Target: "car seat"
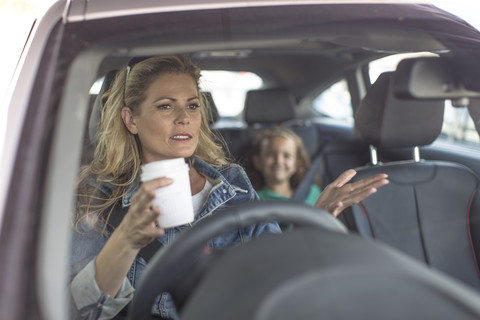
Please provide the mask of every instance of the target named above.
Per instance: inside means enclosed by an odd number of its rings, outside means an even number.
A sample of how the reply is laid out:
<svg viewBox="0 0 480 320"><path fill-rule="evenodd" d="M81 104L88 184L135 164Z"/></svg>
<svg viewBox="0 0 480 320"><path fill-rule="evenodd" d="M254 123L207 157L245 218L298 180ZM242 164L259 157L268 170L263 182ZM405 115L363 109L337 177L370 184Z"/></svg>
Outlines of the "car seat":
<svg viewBox="0 0 480 320"><path fill-rule="evenodd" d="M202 93L204 96L204 98L209 107L209 112L210 112L207 116L208 122L211 128L216 122L217 122L220 116L211 92L207 91L203 91Z"/></svg>
<svg viewBox="0 0 480 320"><path fill-rule="evenodd" d="M380 173L388 173L390 183L371 196L351 208L351 212L355 227L361 235L386 243L415 258L476 288L480 288L480 281L478 261L480 214L479 198L477 192L479 180L472 170L457 163L441 161L426 161L420 159L419 146L429 145L437 138L441 131L444 109L444 100L425 101L401 100L393 95L393 72L382 74L368 90L355 115L355 126L358 133L365 142L369 144L372 157L371 163L357 169L356 180ZM410 148L414 151L412 159L382 163L377 160L377 150L390 148Z"/></svg>
<svg viewBox="0 0 480 320"><path fill-rule="evenodd" d="M110 88L115 78L118 71L116 70L111 70L104 76L102 84L93 105L90 116L89 120L88 133L89 139L92 145L96 145L98 141L98 134L100 123L101 117L101 113L104 105L106 101L104 95Z"/></svg>

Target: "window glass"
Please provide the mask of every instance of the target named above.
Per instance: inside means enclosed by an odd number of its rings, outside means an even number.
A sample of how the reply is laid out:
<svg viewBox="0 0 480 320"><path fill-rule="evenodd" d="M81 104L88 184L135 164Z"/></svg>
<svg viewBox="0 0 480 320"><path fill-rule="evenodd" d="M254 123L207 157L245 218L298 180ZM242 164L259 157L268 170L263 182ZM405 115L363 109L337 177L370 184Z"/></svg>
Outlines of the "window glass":
<svg viewBox="0 0 480 320"><path fill-rule="evenodd" d="M348 120L349 122L353 122L352 108L351 101L351 97L348 89L348 85L346 79L342 79L331 86L325 90L318 96L313 100L313 108L317 111L328 117L336 119L344 120Z"/></svg>
<svg viewBox="0 0 480 320"><path fill-rule="evenodd" d="M98 95L100 91L105 78L106 77L101 77L95 81L91 87L89 93L91 95Z"/></svg>
<svg viewBox="0 0 480 320"><path fill-rule="evenodd" d="M454 108L448 99L445 103L445 107L444 120L440 137L447 140L453 142L476 143L480 143L479 136L469 115L467 108ZM398 64L402 59L421 56L434 55L430 53L413 53L411 54L397 54L373 61L369 65L369 75L372 83L376 80L381 73L395 70Z"/></svg>
<svg viewBox="0 0 480 320"><path fill-rule="evenodd" d="M202 79L200 85L202 90L211 92L213 99L221 117L234 117L238 115L243 111L245 99L247 91L261 88L263 84L262 79L256 74L248 72L213 71L202 71Z"/></svg>
<svg viewBox="0 0 480 320"><path fill-rule="evenodd" d="M470 116L466 107L462 107L458 108L452 106L451 102L448 99L445 104L445 110L444 119L441 136L449 141L456 142L454 141L469 143L480 143L479 136L475 128L474 122Z"/></svg>
<svg viewBox="0 0 480 320"><path fill-rule="evenodd" d="M238 115L243 111L245 99L247 91L261 88L264 85L262 80L258 75L248 72L214 71L202 71L202 75L200 85L200 90L212 92L211 93L220 116L225 117L234 117ZM104 80L104 76L95 81L90 90L90 95L97 95L101 87Z"/></svg>

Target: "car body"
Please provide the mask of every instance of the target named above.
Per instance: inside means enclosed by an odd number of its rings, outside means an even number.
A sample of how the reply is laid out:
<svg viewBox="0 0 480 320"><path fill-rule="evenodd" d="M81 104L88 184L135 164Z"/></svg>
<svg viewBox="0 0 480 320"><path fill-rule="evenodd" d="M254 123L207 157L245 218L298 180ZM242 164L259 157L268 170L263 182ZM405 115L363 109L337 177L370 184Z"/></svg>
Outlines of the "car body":
<svg viewBox="0 0 480 320"><path fill-rule="evenodd" d="M2 319L66 319L68 307L68 267L70 228L78 169L89 156L88 128L91 110L98 93L90 94L92 85L112 70L118 70L133 57L177 53L189 54L203 70L256 74L262 81L261 89L288 89L295 104L295 116L287 125L307 125L319 134L305 140L311 157L330 150L322 148L332 141L340 142L335 148L347 157L333 159L330 168L322 173L325 184L332 181L343 170L362 166L369 162L369 149L356 138L352 117L373 80L370 73L374 61L396 54L426 53L448 60L461 86L440 97L426 89L430 99L453 100L466 97L475 99L480 88L479 76L480 32L460 19L430 4L395 1L203 1L143 1L74 0L55 3L36 26L24 51L14 78L15 86L10 98L6 140L1 165L3 181L0 191L0 257L1 265L0 314ZM433 144L420 148L423 159L454 161L480 175L480 144L462 141L450 134L457 129L450 129ZM221 115L211 128L223 134L235 160L242 162L243 149L257 128L272 124L267 114L267 123L252 124L245 121L243 112L222 117L228 109L228 105L216 103ZM336 109L318 98L337 83L345 84L341 93L333 96L337 101L348 95L350 115L334 117ZM384 150L379 156L385 161L410 159L411 149ZM462 128L464 136L473 136L472 141L479 139L470 122ZM478 299L474 290L459 283L461 294L470 295L471 302ZM444 124L444 129L468 113L464 107L461 117ZM324 109L312 108L318 102Z"/></svg>

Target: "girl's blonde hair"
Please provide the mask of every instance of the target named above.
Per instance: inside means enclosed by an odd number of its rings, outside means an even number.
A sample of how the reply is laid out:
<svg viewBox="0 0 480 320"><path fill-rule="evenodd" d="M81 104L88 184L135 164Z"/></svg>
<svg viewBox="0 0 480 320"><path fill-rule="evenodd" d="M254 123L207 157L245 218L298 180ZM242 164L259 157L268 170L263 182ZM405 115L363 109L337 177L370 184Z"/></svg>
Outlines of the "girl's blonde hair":
<svg viewBox="0 0 480 320"><path fill-rule="evenodd" d="M75 221L76 225L83 219L87 218L88 222L97 228L100 221L104 221L106 226L116 204L125 194L129 187L138 177L142 160L141 147L138 136L130 133L125 126L121 116L121 111L124 106L128 106L134 114L138 114L141 103L146 99L146 91L156 79L165 74L186 74L191 76L195 81L199 92L200 69L185 56L181 55L152 57L139 62L132 66L127 66L118 72L110 90L105 93L104 97L106 101L101 112L101 119L93 161L88 165L81 168L80 172L78 188L76 217ZM228 163L222 147L214 141L223 141L218 137L214 138L209 126L208 118L211 114L207 99L199 93L202 107L201 112L201 123L198 146L189 161L192 165L193 157L197 157L215 166ZM99 190L99 186L106 182L112 186L111 197L105 198ZM98 181L92 183L92 177Z"/></svg>
<svg viewBox="0 0 480 320"><path fill-rule="evenodd" d="M264 187L265 183L262 172L256 169L252 160L254 156L259 156L262 144L265 140L269 141L276 137L283 137L292 141L293 141L296 147L297 165L297 169L290 179L290 184L293 189L296 189L307 173L311 166L311 162L309 156L301 139L295 132L288 128L280 126L274 126L262 130L258 132L253 142L249 161L246 165L248 174L254 188L258 190Z"/></svg>

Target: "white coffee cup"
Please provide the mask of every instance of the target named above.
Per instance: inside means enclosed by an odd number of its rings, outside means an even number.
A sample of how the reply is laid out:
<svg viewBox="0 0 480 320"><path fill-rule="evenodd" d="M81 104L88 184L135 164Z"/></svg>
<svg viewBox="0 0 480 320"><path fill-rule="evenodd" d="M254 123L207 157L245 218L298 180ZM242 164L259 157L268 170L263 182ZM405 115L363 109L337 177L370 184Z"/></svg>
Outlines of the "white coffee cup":
<svg viewBox="0 0 480 320"><path fill-rule="evenodd" d="M157 178L166 177L173 179L173 183L168 186L160 188L156 190L156 197L152 205L160 207L161 212L158 221L159 226L163 228L168 228L189 223L194 220L194 216L188 166L185 162L184 158L171 159L152 162L141 166L141 181L144 182Z"/></svg>

